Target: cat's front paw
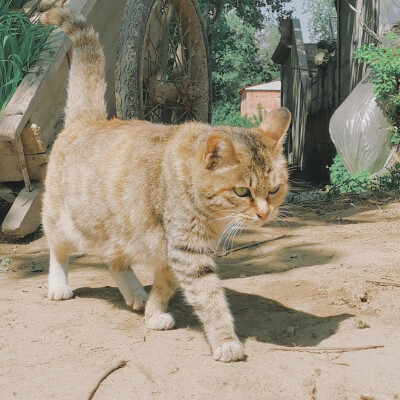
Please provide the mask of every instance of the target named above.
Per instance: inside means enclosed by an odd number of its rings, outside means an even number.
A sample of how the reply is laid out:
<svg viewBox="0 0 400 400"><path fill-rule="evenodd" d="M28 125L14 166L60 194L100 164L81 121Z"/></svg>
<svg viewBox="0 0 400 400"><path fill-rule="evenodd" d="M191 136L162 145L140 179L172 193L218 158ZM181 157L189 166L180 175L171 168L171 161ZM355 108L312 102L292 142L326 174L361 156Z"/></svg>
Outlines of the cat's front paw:
<svg viewBox="0 0 400 400"><path fill-rule="evenodd" d="M218 361L222 361L227 363L230 362L242 360L245 356L243 344L237 340L229 340L225 341L213 351L213 356L214 360Z"/></svg>
<svg viewBox="0 0 400 400"><path fill-rule="evenodd" d="M62 285L64 286L60 286L48 289L48 299L57 301L62 300L67 300L72 298L73 296L73 292L68 285Z"/></svg>
<svg viewBox="0 0 400 400"><path fill-rule="evenodd" d="M162 313L160 314L151 316L150 318L146 318L145 321L147 328L155 330L167 330L171 329L174 325L175 323L174 319L171 314L167 313Z"/></svg>

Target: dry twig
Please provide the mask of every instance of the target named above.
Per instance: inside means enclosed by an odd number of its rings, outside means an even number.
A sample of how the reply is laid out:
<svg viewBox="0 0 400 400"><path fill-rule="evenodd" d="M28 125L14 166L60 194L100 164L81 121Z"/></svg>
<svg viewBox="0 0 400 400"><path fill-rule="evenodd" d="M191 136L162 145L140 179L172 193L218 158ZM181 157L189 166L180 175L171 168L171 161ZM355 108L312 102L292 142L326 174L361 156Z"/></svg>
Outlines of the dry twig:
<svg viewBox="0 0 400 400"><path fill-rule="evenodd" d="M100 379L95 387L91 392L88 398L88 400L92 400L96 392L100 386L103 381L110 375L117 370L126 366L128 361L126 360L122 360L115 366L109 369Z"/></svg>
<svg viewBox="0 0 400 400"><path fill-rule="evenodd" d="M227 250L220 251L216 252L215 256L218 257L223 257L233 252L253 247L270 242L278 240L284 238L291 236L287 234L283 234L274 238L268 239L253 243L247 244L246 244Z"/></svg>
<svg viewBox="0 0 400 400"><path fill-rule="evenodd" d="M351 10L358 14L358 19L360 24L364 31L379 43L382 43L381 37L375 33L372 29L370 29L366 23L362 18L361 13L362 15L362 12L358 10L353 6L346 0L346 2Z"/></svg>
<svg viewBox="0 0 400 400"><path fill-rule="evenodd" d="M368 283L372 283L376 285L383 286L389 286L396 287L400 287L400 283L394 282L392 282L376 281L370 280L365 281Z"/></svg>
<svg viewBox="0 0 400 400"><path fill-rule="evenodd" d="M347 352L367 350L372 349L383 348L383 345L376 345L372 346L350 347L327 348L300 347L274 347L270 350L287 351L301 352L318 353L342 353Z"/></svg>

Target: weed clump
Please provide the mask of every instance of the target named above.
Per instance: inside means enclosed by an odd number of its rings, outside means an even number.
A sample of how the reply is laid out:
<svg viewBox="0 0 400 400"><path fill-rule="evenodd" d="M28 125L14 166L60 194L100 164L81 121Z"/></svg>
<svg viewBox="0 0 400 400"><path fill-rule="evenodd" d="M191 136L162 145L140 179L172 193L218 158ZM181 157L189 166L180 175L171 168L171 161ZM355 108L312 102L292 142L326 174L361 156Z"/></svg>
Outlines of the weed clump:
<svg viewBox="0 0 400 400"><path fill-rule="evenodd" d="M23 0L0 0L0 112L4 109L6 105L11 98L19 84L33 63L38 60L43 49L47 38L53 28L51 27L32 23L27 15L20 9L25 1Z"/></svg>

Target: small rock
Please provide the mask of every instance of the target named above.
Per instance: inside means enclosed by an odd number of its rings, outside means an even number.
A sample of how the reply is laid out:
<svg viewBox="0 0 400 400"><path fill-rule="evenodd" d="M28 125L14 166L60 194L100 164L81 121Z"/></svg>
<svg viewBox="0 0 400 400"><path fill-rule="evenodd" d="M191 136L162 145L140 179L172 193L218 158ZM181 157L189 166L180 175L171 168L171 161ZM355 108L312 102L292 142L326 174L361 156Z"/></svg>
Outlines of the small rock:
<svg viewBox="0 0 400 400"><path fill-rule="evenodd" d="M369 394L364 394L360 396L360 400L375 400L375 397L373 395Z"/></svg>
<svg viewBox="0 0 400 400"><path fill-rule="evenodd" d="M368 300L368 293L366 292L359 294L355 297L357 298L362 302L367 302Z"/></svg>
<svg viewBox="0 0 400 400"><path fill-rule="evenodd" d="M295 255L291 255L290 258L292 259L296 259L297 257L297 255L293 254Z"/></svg>
<svg viewBox="0 0 400 400"><path fill-rule="evenodd" d="M387 395L379 394L375 395L371 394L367 393L369 394L364 394L360 396L360 400L390 400L398 398L396 397L398 396L392 397L388 397Z"/></svg>

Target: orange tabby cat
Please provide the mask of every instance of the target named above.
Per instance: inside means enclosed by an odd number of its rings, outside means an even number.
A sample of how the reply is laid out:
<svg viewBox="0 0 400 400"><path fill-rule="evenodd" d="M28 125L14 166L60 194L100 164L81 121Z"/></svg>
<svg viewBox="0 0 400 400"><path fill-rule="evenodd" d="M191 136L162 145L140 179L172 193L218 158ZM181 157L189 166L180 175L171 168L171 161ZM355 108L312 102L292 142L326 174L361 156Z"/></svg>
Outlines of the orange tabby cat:
<svg viewBox="0 0 400 400"><path fill-rule="evenodd" d="M97 35L83 18L66 9L53 9L42 15L42 22L59 26L71 38L73 51L64 128L55 141L48 167L43 209L43 223L50 249L48 298L54 300L69 299L74 295L67 282L68 254L75 249L82 251L97 251L108 258L110 271L127 304L138 310L145 307L145 322L148 328L160 330L173 328L174 319L166 310L168 302L178 285L202 322L215 359L227 362L244 359L243 346L236 336L232 319L212 256L219 239L225 239L241 226L258 226L273 219L288 190L288 174L282 148L285 134L290 123L290 112L283 108L269 113L258 128L248 129L209 125L192 122L177 126L165 126L137 120L106 120L104 65L104 55ZM136 263L154 268L154 282L149 296L133 272Z"/></svg>

